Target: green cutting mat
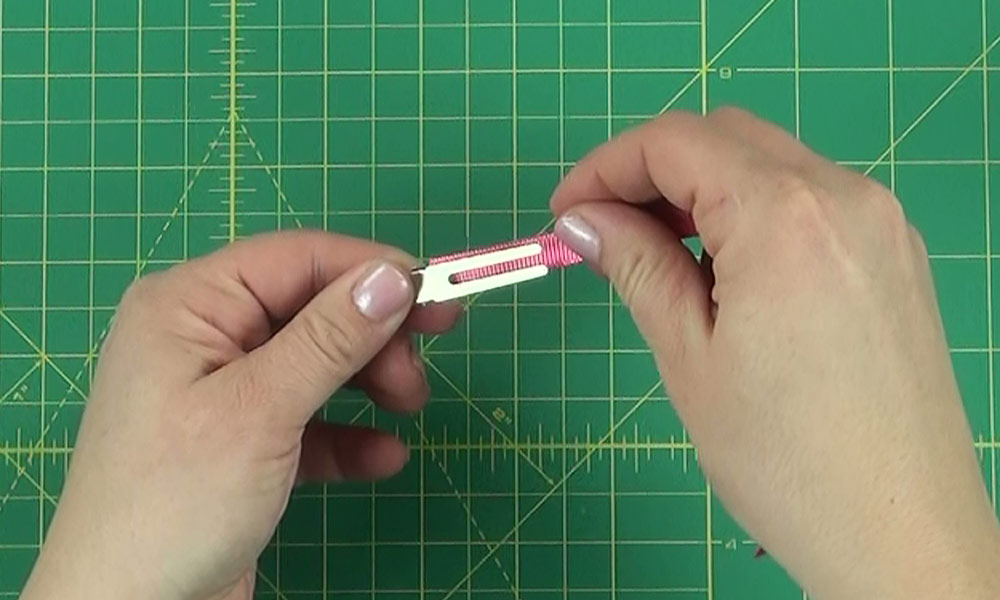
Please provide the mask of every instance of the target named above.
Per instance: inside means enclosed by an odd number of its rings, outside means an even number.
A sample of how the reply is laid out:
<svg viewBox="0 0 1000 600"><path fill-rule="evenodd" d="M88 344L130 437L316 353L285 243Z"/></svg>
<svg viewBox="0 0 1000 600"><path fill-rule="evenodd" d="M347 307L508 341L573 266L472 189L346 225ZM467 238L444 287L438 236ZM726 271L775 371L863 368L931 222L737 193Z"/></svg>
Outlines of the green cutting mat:
<svg viewBox="0 0 1000 600"><path fill-rule="evenodd" d="M988 89L996 77L990 53L1000 40L998 0L336 0L0 0L0 597L15 598L35 558L58 498L97 350L122 289L138 274L166 267L255 232L315 226L390 242L423 256L537 232L548 225L547 198L565 168L610 135L670 107L701 111L734 102L764 114L836 159L894 186L928 240L953 353L988 485L996 500L997 460L993 286L997 244L991 233L995 129L1000 112ZM315 487L297 494L259 569L259 598L526 599L801 598L800 592L769 559L754 559L754 546L712 498L636 330L604 285L581 268L521 288L482 296L457 332L424 343L435 400L417 419L393 419L350 397L329 405L329 418L394 428L414 446L414 458L402 476L376 486Z"/></svg>

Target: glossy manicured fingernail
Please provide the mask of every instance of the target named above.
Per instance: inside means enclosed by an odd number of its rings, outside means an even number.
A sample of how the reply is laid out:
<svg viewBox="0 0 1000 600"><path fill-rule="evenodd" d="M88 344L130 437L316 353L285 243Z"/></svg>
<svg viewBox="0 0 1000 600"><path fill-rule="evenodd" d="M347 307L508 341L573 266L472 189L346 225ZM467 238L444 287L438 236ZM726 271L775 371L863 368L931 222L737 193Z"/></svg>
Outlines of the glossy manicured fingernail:
<svg viewBox="0 0 1000 600"><path fill-rule="evenodd" d="M409 306L412 300L412 283L410 278L393 265L387 263L383 263L374 268L358 283L353 291L353 301L360 312L373 321L383 321L402 311Z"/></svg>
<svg viewBox="0 0 1000 600"><path fill-rule="evenodd" d="M576 214L570 213L560 218L556 223L555 232L558 238L589 262L596 263L600 257L600 239L596 231L583 218Z"/></svg>

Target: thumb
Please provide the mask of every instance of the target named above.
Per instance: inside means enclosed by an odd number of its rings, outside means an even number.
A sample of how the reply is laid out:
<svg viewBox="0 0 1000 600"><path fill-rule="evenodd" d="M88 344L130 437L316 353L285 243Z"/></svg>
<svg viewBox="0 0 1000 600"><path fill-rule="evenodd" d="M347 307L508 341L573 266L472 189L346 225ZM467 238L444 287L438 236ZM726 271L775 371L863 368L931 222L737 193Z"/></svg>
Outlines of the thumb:
<svg viewBox="0 0 1000 600"><path fill-rule="evenodd" d="M375 262L353 269L335 280L318 294L284 327L270 340L249 354L243 362L246 369L241 375L256 383L254 390L264 389L262 402L275 404L277 415L283 420L292 417L295 426L304 426L329 397L363 367L384 347L404 321L412 306L414 295L414 283L401 267L387 262Z"/></svg>
<svg viewBox="0 0 1000 600"><path fill-rule="evenodd" d="M657 358L665 377L682 372L680 363L706 345L712 326L708 285L693 255L667 226L649 214L629 205L612 202L595 202L576 206L557 221L556 235L610 279Z"/></svg>

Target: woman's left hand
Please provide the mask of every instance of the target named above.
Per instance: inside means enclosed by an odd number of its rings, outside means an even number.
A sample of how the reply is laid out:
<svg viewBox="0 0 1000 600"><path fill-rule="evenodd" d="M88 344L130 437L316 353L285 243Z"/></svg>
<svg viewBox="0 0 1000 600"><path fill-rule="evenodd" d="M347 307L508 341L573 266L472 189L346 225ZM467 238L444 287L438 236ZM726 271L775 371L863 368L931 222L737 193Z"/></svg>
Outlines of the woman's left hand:
<svg viewBox="0 0 1000 600"><path fill-rule="evenodd" d="M23 598L251 598L256 560L272 535L295 482L382 478L397 473L408 461L408 448L394 436L369 429L328 424L314 416L334 391L350 382L358 384L381 408L408 413L420 409L429 395L422 362L410 342L410 332L437 333L451 328L460 313L455 305L413 309L414 287L408 273L415 261L397 250L360 240L313 232L271 234L232 245L216 253L140 280L127 292L102 352L60 505Z"/></svg>

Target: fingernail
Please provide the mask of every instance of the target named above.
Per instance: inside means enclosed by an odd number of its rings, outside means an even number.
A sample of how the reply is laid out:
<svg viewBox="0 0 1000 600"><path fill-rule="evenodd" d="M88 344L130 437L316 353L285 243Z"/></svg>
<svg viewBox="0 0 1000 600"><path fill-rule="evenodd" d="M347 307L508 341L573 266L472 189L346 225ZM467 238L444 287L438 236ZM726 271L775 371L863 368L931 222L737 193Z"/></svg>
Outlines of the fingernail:
<svg viewBox="0 0 1000 600"><path fill-rule="evenodd" d="M424 360L422 355L419 349L414 344L413 350L411 355L411 359L415 368L419 371L423 371L424 364Z"/></svg>
<svg viewBox="0 0 1000 600"><path fill-rule="evenodd" d="M353 292L353 300L359 311L373 321L383 321L403 310L411 303L412 285L410 279L396 267L387 263L383 263L375 268L358 283Z"/></svg>
<svg viewBox="0 0 1000 600"><path fill-rule="evenodd" d="M597 233L583 218L578 215L570 213L560 218L556 223L555 232L558 238L589 262L596 263L600 257L600 239Z"/></svg>
<svg viewBox="0 0 1000 600"><path fill-rule="evenodd" d="M418 346L416 340L412 346L411 359L414 368L420 375L422 377L424 388L429 391L429 383L426 372L424 359Z"/></svg>

